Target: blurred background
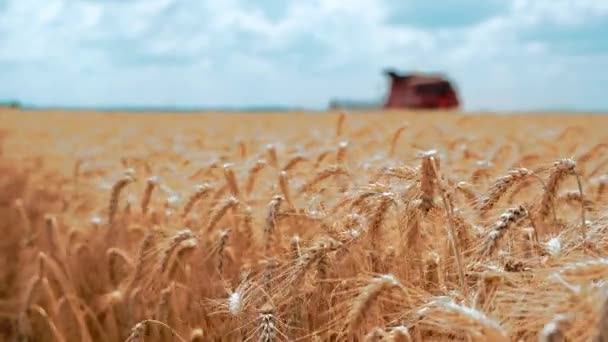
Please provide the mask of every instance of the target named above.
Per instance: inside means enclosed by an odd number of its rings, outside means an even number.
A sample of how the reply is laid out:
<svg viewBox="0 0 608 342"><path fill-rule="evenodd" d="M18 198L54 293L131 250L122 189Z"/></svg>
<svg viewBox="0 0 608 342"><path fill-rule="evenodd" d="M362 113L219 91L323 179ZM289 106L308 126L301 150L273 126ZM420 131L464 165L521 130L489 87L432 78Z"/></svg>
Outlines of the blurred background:
<svg viewBox="0 0 608 342"><path fill-rule="evenodd" d="M608 111L608 37L608 0L448 0L429 2L406 0L260 0L256 1L236 0L0 0L0 103L41 108L159 109L325 110L333 104L365 108L385 105L391 85L385 71L391 68L403 73L431 73L445 76L457 91L463 111Z"/></svg>

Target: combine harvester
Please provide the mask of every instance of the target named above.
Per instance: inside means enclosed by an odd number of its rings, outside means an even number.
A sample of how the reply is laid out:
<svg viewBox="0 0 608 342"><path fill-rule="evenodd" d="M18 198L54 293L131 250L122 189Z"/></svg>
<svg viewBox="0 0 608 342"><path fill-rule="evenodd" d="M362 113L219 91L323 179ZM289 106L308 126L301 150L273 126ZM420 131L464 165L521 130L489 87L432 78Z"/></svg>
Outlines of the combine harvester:
<svg viewBox="0 0 608 342"><path fill-rule="evenodd" d="M392 69L387 69L383 73L388 76L390 80L390 87L383 103L367 103L352 101L333 101L329 104L331 109L428 109L453 110L460 108L460 101L455 88L450 81L440 74L427 74L417 73L401 74Z"/></svg>

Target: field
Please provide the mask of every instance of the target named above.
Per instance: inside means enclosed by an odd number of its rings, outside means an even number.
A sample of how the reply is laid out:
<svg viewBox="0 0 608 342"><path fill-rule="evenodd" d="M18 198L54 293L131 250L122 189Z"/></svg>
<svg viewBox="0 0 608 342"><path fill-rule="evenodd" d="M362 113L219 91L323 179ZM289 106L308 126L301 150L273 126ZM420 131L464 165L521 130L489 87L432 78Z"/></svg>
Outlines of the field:
<svg viewBox="0 0 608 342"><path fill-rule="evenodd" d="M608 174L608 117L552 115L524 116L383 113L275 114L158 114L0 111L0 340L17 341L541 341L608 341L608 218L606 214Z"/></svg>

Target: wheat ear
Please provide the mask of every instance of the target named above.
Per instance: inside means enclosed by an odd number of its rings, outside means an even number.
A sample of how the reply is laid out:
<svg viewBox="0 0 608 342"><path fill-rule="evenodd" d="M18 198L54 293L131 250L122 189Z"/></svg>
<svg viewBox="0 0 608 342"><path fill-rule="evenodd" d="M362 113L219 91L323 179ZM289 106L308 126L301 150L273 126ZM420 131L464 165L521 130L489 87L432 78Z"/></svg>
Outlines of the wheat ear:
<svg viewBox="0 0 608 342"><path fill-rule="evenodd" d="M388 342L412 342L412 338L411 336L408 328L404 326L399 326L392 328L390 333L386 340Z"/></svg>
<svg viewBox="0 0 608 342"><path fill-rule="evenodd" d="M289 160L288 161L285 165L282 170L284 171L288 171L293 169L297 165L302 162L307 161L309 159L300 154L297 154Z"/></svg>
<svg viewBox="0 0 608 342"><path fill-rule="evenodd" d="M608 187L608 175L603 175L603 176L597 178L598 186L596 192L596 202L601 202Z"/></svg>
<svg viewBox="0 0 608 342"><path fill-rule="evenodd" d="M584 240L586 240L586 224L587 224L585 216L586 207L585 204L585 199L583 191L583 188L579 173L575 171L574 174L576 178L578 190L579 190L579 195L581 199L581 211L580 215L581 219L581 235Z"/></svg>
<svg viewBox="0 0 608 342"><path fill-rule="evenodd" d="M331 150L324 150L318 155L314 164L314 169L317 169L321 164L332 152Z"/></svg>
<svg viewBox="0 0 608 342"><path fill-rule="evenodd" d="M247 181L246 186L246 191L247 195L251 195L254 189L256 177L259 172L265 167L266 167L267 163L265 160L261 159L255 162L253 166L249 169Z"/></svg>
<svg viewBox="0 0 608 342"><path fill-rule="evenodd" d="M538 217L541 219L545 219L548 215L553 205L553 201L560 185L567 175L576 173L575 172L576 163L570 159L561 159L554 163L548 180L546 183L546 188L540 202L538 212Z"/></svg>
<svg viewBox="0 0 608 342"><path fill-rule="evenodd" d="M60 243L59 236L60 233L59 230L56 217L52 215L45 215L45 233L50 255L56 260L61 262L64 261L64 256L62 247Z"/></svg>
<svg viewBox="0 0 608 342"><path fill-rule="evenodd" d="M276 337L277 328L276 327L276 319L274 313L274 308L269 305L265 305L260 309L259 318L260 322L258 330L260 331L259 342L271 342L275 341Z"/></svg>
<svg viewBox="0 0 608 342"><path fill-rule="evenodd" d="M146 326L158 326L163 328L170 332L172 336L177 339L181 342L186 342L186 340L178 334L175 330L165 323L160 321L151 319L147 319L139 322L132 328L130 334L124 342L144 342L144 337L146 330Z"/></svg>
<svg viewBox="0 0 608 342"><path fill-rule="evenodd" d="M106 252L106 257L108 264L108 270L111 282L117 287L123 280L128 278L128 275L132 272L134 268L133 263L130 258L126 252L116 247L110 247Z"/></svg>
<svg viewBox="0 0 608 342"><path fill-rule="evenodd" d="M272 284L271 283L273 275L275 269L278 265L278 261L275 259L271 258L267 258L264 262L265 262L265 267L263 271L263 286L266 293L271 293L271 288Z"/></svg>
<svg viewBox="0 0 608 342"><path fill-rule="evenodd" d="M277 215L279 211L283 198L280 196L274 196L270 202L268 206L268 212L266 217L264 229L263 233L264 235L263 239L264 245L264 252L267 254L272 243L274 238L274 233L277 221Z"/></svg>
<svg viewBox="0 0 608 342"><path fill-rule="evenodd" d="M486 239L484 245L482 252L482 257L487 257L491 255L495 252L499 242L508 230L512 227L516 225L528 216L528 212L523 205L516 207L507 209L500 217L500 219L496 222L495 227L491 230Z"/></svg>
<svg viewBox="0 0 608 342"><path fill-rule="evenodd" d="M339 138L343 135L344 127L344 125L346 117L345 113L342 110L339 114L336 125L336 137Z"/></svg>
<svg viewBox="0 0 608 342"><path fill-rule="evenodd" d="M163 251L163 255L161 263L161 272L165 272L169 266L169 262L174 252L182 242L188 240L197 238L191 230L186 228L178 231L174 234L169 243L167 248Z"/></svg>
<svg viewBox="0 0 608 342"><path fill-rule="evenodd" d="M189 197L184 206L182 214L182 218L186 218L197 202L199 202L205 195L209 194L212 190L212 186L208 183L204 183L196 186L193 194Z"/></svg>
<svg viewBox="0 0 608 342"><path fill-rule="evenodd" d="M383 193L376 209L373 215L369 221L369 232L372 249L371 252L372 260L371 258L373 272L378 272L379 262L376 252L377 254L380 250L379 245L381 238L381 227L384 221L388 211L391 205L396 203L393 197L393 194L389 192Z"/></svg>
<svg viewBox="0 0 608 342"><path fill-rule="evenodd" d="M289 179L288 175L286 171L281 171L279 174L279 187L284 198L287 203L290 207L290 208L294 209L296 208L292 199L291 193L291 189L289 183Z"/></svg>
<svg viewBox="0 0 608 342"><path fill-rule="evenodd" d="M134 181L133 177L129 176L125 176L119 180L113 185L110 198L108 210L108 222L111 226L114 222L115 216L118 208L118 204L121 191L129 184Z"/></svg>
<svg viewBox="0 0 608 342"><path fill-rule="evenodd" d="M476 194L469 183L462 181L457 184L456 189L457 190L463 195L469 205L474 206L478 203L479 199L478 195Z"/></svg>
<svg viewBox="0 0 608 342"><path fill-rule="evenodd" d="M371 307L382 293L391 289L398 288L401 286L397 278L390 274L386 274L373 279L369 284L364 287L355 299L351 308L348 313L345 321L346 323L346 334L352 336L361 325L362 322L365 318Z"/></svg>
<svg viewBox="0 0 608 342"><path fill-rule="evenodd" d="M229 188L231 195L236 198L239 198L240 194L240 193L237 181L236 176L233 169L233 165L229 163L227 163L223 165L224 176L227 184Z"/></svg>
<svg viewBox="0 0 608 342"><path fill-rule="evenodd" d="M338 148L336 154L336 164L339 164L337 165L343 164L346 158L347 150L349 143L346 141L342 141L338 144Z"/></svg>
<svg viewBox="0 0 608 342"><path fill-rule="evenodd" d="M503 176L495 180L491 185L486 196L478 203L478 210L483 214L492 209L505 194L510 189L528 177L532 173L527 169L523 168L519 168L510 171L506 176Z"/></svg>
<svg viewBox="0 0 608 342"><path fill-rule="evenodd" d="M65 342L66 340L50 317L45 309L37 305L30 306L27 311L29 315L36 313L42 318L50 332L53 339L58 342Z"/></svg>
<svg viewBox="0 0 608 342"><path fill-rule="evenodd" d="M132 289L137 281L143 276L144 271L146 262L148 257L153 250L155 246L156 239L159 234L159 229L155 227L149 230L144 237L140 245L138 252L138 258L135 267L134 271L132 272L133 276L131 279L128 289Z"/></svg>
<svg viewBox="0 0 608 342"><path fill-rule="evenodd" d="M566 342L565 336L564 329L568 324L566 316L562 315L558 315L545 325L544 326L539 336L538 342ZM599 342L604 340L598 340Z"/></svg>
<svg viewBox="0 0 608 342"><path fill-rule="evenodd" d="M34 233L31 222L27 213L24 203L22 199L19 198L15 200L14 205L23 226L24 234L26 238L26 242L30 242L35 239Z"/></svg>
<svg viewBox="0 0 608 342"><path fill-rule="evenodd" d="M390 144L389 156L393 157L395 153L397 145L397 143L400 137L405 130L406 126L401 126L396 130L391 139Z"/></svg>
<svg viewBox="0 0 608 342"><path fill-rule="evenodd" d="M241 159L246 159L247 157L247 145L245 141L244 140L240 140L237 142L239 149L239 155Z"/></svg>
<svg viewBox="0 0 608 342"><path fill-rule="evenodd" d="M374 328L363 338L363 342L379 342L384 340L388 337L387 336L386 332L381 328Z"/></svg>
<svg viewBox="0 0 608 342"><path fill-rule="evenodd" d="M174 284L172 283L165 288L161 290L159 295L160 299L156 307L155 312L155 319L161 321L169 323L171 318L172 312L172 302L174 295ZM167 330L163 329L157 329L156 333L159 339L164 341L168 339Z"/></svg>
<svg viewBox="0 0 608 342"><path fill-rule="evenodd" d="M227 229L220 232L219 237L218 250L217 255L218 253L218 262L217 269L219 274L221 275L223 274L225 249L227 245L231 230Z"/></svg>
<svg viewBox="0 0 608 342"><path fill-rule="evenodd" d="M146 182L146 186L142 198L140 208L141 206L141 211L144 215L148 212L149 206L149 205L153 191L159 182L159 177L155 176L148 178Z"/></svg>
<svg viewBox="0 0 608 342"><path fill-rule="evenodd" d="M236 198L231 196L220 206L214 211L204 231L206 233L210 233L217 224L224 216L229 209L234 208L240 203Z"/></svg>
<svg viewBox="0 0 608 342"><path fill-rule="evenodd" d="M600 316L597 327L597 333L595 341L600 342L608 341L608 299L604 299L600 312Z"/></svg>
<svg viewBox="0 0 608 342"><path fill-rule="evenodd" d="M421 208L423 212L428 212L431 208L435 206L434 201L434 197L436 181L436 175L434 170L432 161L433 157L437 152L433 150L422 153L422 164L420 170L421 174L420 179L421 201Z"/></svg>
<svg viewBox="0 0 608 342"><path fill-rule="evenodd" d="M467 321L475 323L477 329L480 333L484 333L484 341L499 342L508 342L509 340L506 333L498 321L488 316L483 312L477 309L466 306L455 302L451 299L445 298L441 298L430 303L437 306L441 310L442 314L453 315L463 319Z"/></svg>
<svg viewBox="0 0 608 342"><path fill-rule="evenodd" d="M290 239L290 243L291 257L296 261L300 258L301 254L300 241L301 240L299 236L295 235Z"/></svg>
<svg viewBox="0 0 608 342"><path fill-rule="evenodd" d="M292 279L292 283L299 286L308 269L316 262L322 259L325 255L331 251L337 250L342 244L336 240L329 237L322 237L314 242L311 246L302 251L301 254L296 263Z"/></svg>
<svg viewBox="0 0 608 342"><path fill-rule="evenodd" d="M250 206L242 205L238 207L241 208L242 218L242 222L243 224L239 226L241 236L244 242L249 246L253 241L253 210Z"/></svg>
<svg viewBox="0 0 608 342"><path fill-rule="evenodd" d="M448 221L447 230L448 239L455 259L459 279L459 283L462 293L464 294L468 293L468 286L465 277L464 269L460 247L456 239L456 225L454 217L454 209L452 204L453 202L448 200L447 192L441 181L441 177L439 169L439 160L432 156L431 155L430 159L436 183L439 188L442 201Z"/></svg>
<svg viewBox="0 0 608 342"><path fill-rule="evenodd" d="M269 144L267 145L266 146L266 150L268 157L268 161L271 166L275 168L278 168L278 160L276 148L273 144Z"/></svg>
<svg viewBox="0 0 608 342"><path fill-rule="evenodd" d="M193 329L191 332L189 341L192 342L203 342L205 341L204 338L205 337L204 332L202 329L198 328L197 329Z"/></svg>
<svg viewBox="0 0 608 342"><path fill-rule="evenodd" d="M302 186L299 191L300 194L308 192L316 185L320 182L332 176L344 175L348 175L348 172L343 167L339 166L333 166L321 171L315 175L315 177L307 183Z"/></svg>

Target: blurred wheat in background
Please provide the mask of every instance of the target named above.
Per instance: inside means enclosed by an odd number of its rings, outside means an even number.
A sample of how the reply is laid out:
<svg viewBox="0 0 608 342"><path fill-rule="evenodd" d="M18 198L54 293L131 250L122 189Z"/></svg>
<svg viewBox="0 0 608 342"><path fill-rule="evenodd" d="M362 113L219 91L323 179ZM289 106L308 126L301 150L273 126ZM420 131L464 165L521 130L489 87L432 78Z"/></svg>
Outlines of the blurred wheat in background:
<svg viewBox="0 0 608 342"><path fill-rule="evenodd" d="M584 341L608 341L608 285L606 193L608 163L605 127L608 119L602 117L413 115L385 114L287 115L255 114L151 116L23 112L18 115L1 113L0 168L0 331L3 340L38 341Z"/></svg>

